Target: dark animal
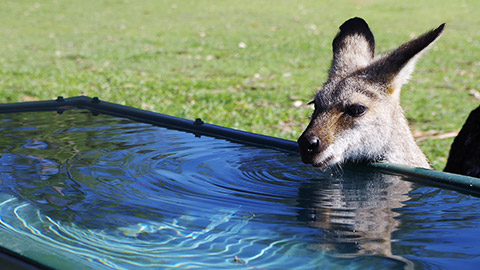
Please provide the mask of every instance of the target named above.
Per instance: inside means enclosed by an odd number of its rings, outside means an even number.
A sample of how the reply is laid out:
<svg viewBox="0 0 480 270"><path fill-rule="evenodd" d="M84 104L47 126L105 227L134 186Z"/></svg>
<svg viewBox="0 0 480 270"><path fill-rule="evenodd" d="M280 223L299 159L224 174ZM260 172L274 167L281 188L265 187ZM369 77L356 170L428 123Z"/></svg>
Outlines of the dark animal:
<svg viewBox="0 0 480 270"><path fill-rule="evenodd" d="M465 175L480 178L480 106L472 111L466 121L459 133L452 143L447 163L444 171L447 172Z"/></svg>

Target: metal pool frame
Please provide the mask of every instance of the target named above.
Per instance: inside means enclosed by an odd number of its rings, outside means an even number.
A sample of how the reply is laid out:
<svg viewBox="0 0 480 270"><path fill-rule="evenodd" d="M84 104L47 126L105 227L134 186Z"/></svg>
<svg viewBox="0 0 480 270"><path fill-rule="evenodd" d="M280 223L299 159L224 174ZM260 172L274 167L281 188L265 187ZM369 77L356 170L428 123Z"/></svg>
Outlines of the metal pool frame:
<svg viewBox="0 0 480 270"><path fill-rule="evenodd" d="M96 97L92 98L84 96L65 98L59 96L56 100L13 103L0 104L0 113L36 112L41 111L55 111L59 113L73 109L84 109L89 110L94 114L104 114L126 118L136 121L193 133L197 136L207 136L225 139L246 144L274 148L283 151L294 153L298 153L298 147L296 142L292 141L233 129L206 123L199 118L194 121L143 110L123 105L103 101ZM466 176L396 164L380 163L364 165L384 173L404 176L410 181L454 190L480 197L480 178ZM0 247L0 265L7 265L13 267L9 269L51 269L25 257Z"/></svg>

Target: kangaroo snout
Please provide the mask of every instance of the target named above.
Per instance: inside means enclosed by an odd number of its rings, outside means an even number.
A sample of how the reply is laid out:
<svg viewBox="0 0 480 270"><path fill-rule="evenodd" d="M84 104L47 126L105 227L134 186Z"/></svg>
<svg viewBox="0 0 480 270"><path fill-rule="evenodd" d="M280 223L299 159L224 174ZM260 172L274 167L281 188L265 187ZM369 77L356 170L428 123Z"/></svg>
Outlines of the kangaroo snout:
<svg viewBox="0 0 480 270"><path fill-rule="evenodd" d="M303 157L303 153L308 154L315 154L320 152L320 148L321 144L320 139L318 136L310 134L305 134L300 137L299 136L298 143Z"/></svg>
<svg viewBox="0 0 480 270"><path fill-rule="evenodd" d="M317 158L324 150L324 144L317 134L305 132L298 138L297 142L299 146L301 158L305 164L311 164L316 167L323 166L323 164L318 164Z"/></svg>

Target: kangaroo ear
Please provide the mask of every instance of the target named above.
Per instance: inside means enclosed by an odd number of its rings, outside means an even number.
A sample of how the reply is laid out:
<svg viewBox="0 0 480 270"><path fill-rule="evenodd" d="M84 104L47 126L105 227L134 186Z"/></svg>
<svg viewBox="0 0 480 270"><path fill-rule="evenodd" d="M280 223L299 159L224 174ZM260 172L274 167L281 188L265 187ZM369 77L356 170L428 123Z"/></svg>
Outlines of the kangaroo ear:
<svg viewBox="0 0 480 270"><path fill-rule="evenodd" d="M363 19L355 17L346 21L340 26L340 30L339 32L333 41L332 45L333 49L333 59L329 75L330 77L346 75L352 72L365 67L369 65L374 56L375 50L375 44L374 37L367 24Z"/></svg>
<svg viewBox="0 0 480 270"><path fill-rule="evenodd" d="M372 80L388 86L386 90L391 94L395 93L399 94L401 86L407 82L414 69L416 62L420 57L441 35L444 29L445 23L436 28L402 45L396 49L382 57L373 63L366 69L362 73Z"/></svg>

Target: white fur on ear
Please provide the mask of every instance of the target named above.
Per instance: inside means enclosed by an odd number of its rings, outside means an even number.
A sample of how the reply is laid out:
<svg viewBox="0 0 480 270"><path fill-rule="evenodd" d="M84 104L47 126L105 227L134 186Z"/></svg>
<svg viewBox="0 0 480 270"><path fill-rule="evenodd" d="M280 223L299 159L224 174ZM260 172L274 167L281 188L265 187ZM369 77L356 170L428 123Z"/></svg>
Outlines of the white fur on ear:
<svg viewBox="0 0 480 270"><path fill-rule="evenodd" d="M374 37L367 24L362 18L351 18L340 26L340 30L339 32L333 41L332 45L333 53L333 59L330 71L330 77L341 76L347 75L351 72L367 67L371 62L374 57L375 47Z"/></svg>
<svg viewBox="0 0 480 270"><path fill-rule="evenodd" d="M429 49L441 35L444 29L445 23L436 28L410 41L405 43L396 49L385 55L375 59L366 69L361 72L362 75L370 80L381 83L388 86L386 90L388 94L397 95L402 85L408 82L414 70L416 63L423 53Z"/></svg>
<svg viewBox="0 0 480 270"><path fill-rule="evenodd" d="M434 43L438 40L441 34L441 32L431 43L416 54L411 58L407 62L399 71L397 75L395 76L394 77L391 83L391 86L400 88L403 85L407 83L410 79L415 69L416 65L417 62L424 53L432 47Z"/></svg>
<svg viewBox="0 0 480 270"><path fill-rule="evenodd" d="M421 52L408 61L406 65L394 76L390 83L388 93L394 97L396 99L400 99L401 87L405 84L410 80L415 68L417 62L423 53Z"/></svg>
<svg viewBox="0 0 480 270"><path fill-rule="evenodd" d="M417 62L421 55L420 53L419 53L409 61L407 63L398 73L394 78L392 81L392 86L397 86L401 87L402 85L407 83L411 78L411 76L413 73Z"/></svg>

